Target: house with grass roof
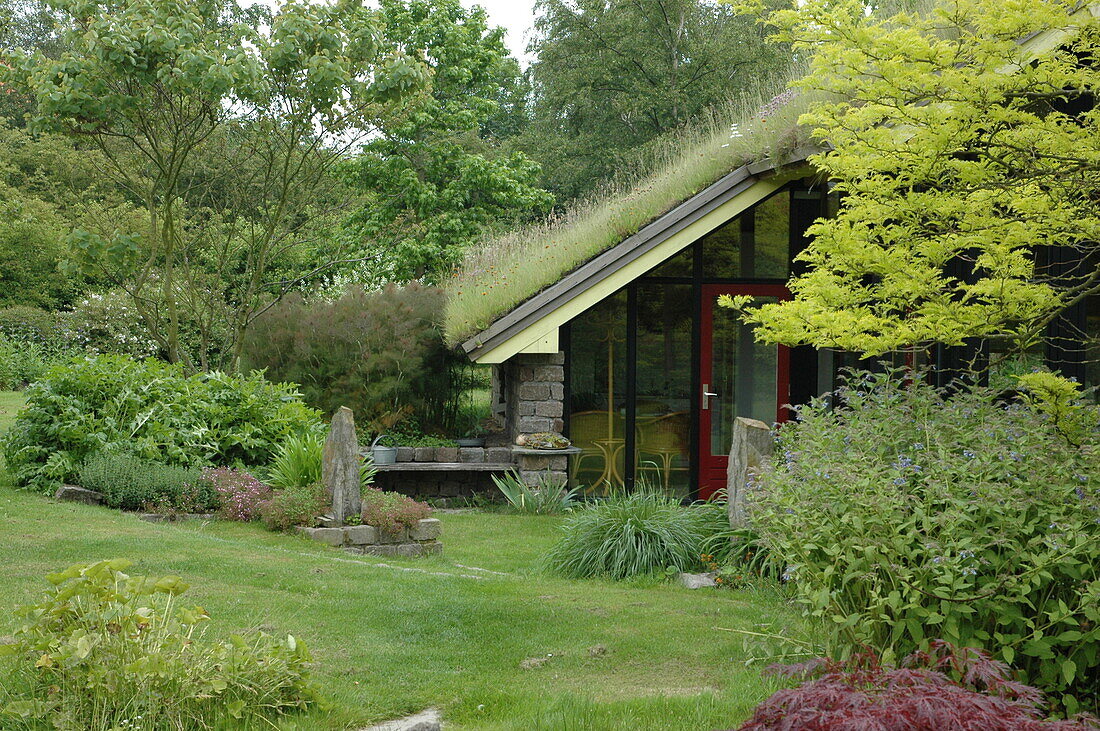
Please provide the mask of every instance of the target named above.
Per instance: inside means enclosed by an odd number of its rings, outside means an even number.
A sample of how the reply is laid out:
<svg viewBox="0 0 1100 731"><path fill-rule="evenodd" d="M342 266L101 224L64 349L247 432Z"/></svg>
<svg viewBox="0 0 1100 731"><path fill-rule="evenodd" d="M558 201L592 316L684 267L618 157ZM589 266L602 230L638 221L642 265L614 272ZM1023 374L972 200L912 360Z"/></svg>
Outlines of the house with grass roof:
<svg viewBox="0 0 1100 731"><path fill-rule="evenodd" d="M570 457L547 457L545 467L557 476L596 491L645 483L687 499L706 499L724 487L734 419L745 416L770 424L788 420L793 406L835 389L841 368L858 364L855 355L832 350L760 344L734 311L716 304L720 295L743 295L765 303L791 297L786 284L798 271L797 255L809 244L806 231L815 220L835 214L840 202L808 158L821 150L796 123L812 98L786 91L766 101L752 99L714 119L678 145L658 172L602 201L581 206L552 222L517 232L473 251L450 285L446 336L474 362L493 365L493 409L505 420L511 438L537 432L561 432L578 450ZM1051 342L1064 342L1068 332L1079 347L1050 348L1044 355L1050 366L1099 386L1100 298L1095 296L1048 327ZM945 381L973 358L976 346L931 348L926 361ZM1051 34L1025 40L1039 48L1054 48L1061 39Z"/></svg>

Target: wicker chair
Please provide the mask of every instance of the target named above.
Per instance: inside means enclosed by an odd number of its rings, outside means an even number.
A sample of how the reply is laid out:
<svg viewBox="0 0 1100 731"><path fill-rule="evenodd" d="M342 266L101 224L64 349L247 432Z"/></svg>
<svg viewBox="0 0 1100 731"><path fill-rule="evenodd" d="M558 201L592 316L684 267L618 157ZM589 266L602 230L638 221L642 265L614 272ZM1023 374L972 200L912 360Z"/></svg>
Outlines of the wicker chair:
<svg viewBox="0 0 1100 731"><path fill-rule="evenodd" d="M656 457L654 461L660 470L663 487L667 491L670 487L673 460L678 456L688 457L690 438L690 411L675 412L646 421L638 423L636 427L637 452L639 464L645 464L642 455L650 455Z"/></svg>
<svg viewBox="0 0 1100 731"><path fill-rule="evenodd" d="M569 416L569 435L572 445L585 451L571 457L571 481L575 481L584 463L591 460L597 462L597 467L601 472L601 478L593 488L597 487L612 472L605 456L608 452L608 429L609 415L607 411L594 410L574 413ZM612 439L623 439L624 421L620 415L614 414L609 416L612 420Z"/></svg>

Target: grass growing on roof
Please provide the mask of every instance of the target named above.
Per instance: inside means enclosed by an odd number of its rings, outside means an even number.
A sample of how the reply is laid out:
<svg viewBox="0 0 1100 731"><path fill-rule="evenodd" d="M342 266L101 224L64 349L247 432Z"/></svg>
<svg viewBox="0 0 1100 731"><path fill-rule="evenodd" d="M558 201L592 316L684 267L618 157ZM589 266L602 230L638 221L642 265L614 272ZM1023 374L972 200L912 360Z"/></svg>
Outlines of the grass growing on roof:
<svg viewBox="0 0 1100 731"><path fill-rule="evenodd" d="M453 345L488 327L492 321L592 257L622 241L665 212L744 164L760 160L781 158L808 138L797 126L798 117L805 111L813 95L785 90L790 79L804 75L793 65L782 85L767 84L710 113L693 125L655 144L648 163L638 172L626 175L600 195L581 202L553 219L516 230L470 250L463 266L446 286L448 295L444 334Z"/></svg>

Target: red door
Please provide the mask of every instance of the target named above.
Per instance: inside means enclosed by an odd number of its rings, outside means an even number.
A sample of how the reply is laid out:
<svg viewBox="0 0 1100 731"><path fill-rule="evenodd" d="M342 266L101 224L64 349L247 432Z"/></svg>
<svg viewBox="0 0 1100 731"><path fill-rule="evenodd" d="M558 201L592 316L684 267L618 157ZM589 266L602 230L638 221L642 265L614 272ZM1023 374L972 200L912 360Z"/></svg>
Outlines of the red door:
<svg viewBox="0 0 1100 731"><path fill-rule="evenodd" d="M732 439L733 419L738 416L754 418L769 424L786 421L789 398L789 349L782 346L766 345L755 342L751 328L742 323L736 312L716 305L719 295L748 295L763 302L773 302L790 297L783 285L704 285L702 310L699 430L700 460L700 499L708 499L727 484L728 456Z"/></svg>

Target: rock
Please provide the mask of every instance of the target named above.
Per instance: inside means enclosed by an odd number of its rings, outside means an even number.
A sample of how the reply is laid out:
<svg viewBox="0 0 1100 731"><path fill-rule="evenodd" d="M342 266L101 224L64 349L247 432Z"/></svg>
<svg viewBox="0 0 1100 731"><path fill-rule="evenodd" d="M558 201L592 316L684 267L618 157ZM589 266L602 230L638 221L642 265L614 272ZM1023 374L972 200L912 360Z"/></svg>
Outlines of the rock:
<svg viewBox="0 0 1100 731"><path fill-rule="evenodd" d="M300 527L298 531L312 539L334 546L341 546L344 542L344 530L340 528L335 528L331 527L325 528L316 528Z"/></svg>
<svg viewBox="0 0 1100 731"><path fill-rule="evenodd" d="M404 463L407 462L413 462L415 459L415 448L411 447L397 447L396 462Z"/></svg>
<svg viewBox="0 0 1100 731"><path fill-rule="evenodd" d="M99 505L103 504L105 500L105 496L101 493L76 486L68 485L62 485L55 493L54 498L59 501L74 502L92 505Z"/></svg>
<svg viewBox="0 0 1100 731"><path fill-rule="evenodd" d="M392 545L367 545L360 547L364 555L379 556L396 556L397 554L398 546L390 544Z"/></svg>
<svg viewBox="0 0 1100 731"><path fill-rule="evenodd" d="M735 417L727 473L727 492L729 520L733 528L741 528L746 525L745 514L745 502L753 473L765 466L771 458L774 448L774 438L768 425L758 420L741 417Z"/></svg>
<svg viewBox="0 0 1100 731"><path fill-rule="evenodd" d="M408 538L408 528L402 526L394 530L378 528L378 542L382 544L398 544L407 542Z"/></svg>
<svg viewBox="0 0 1100 731"><path fill-rule="evenodd" d="M462 463L480 463L485 461L485 448L476 447L459 448L459 461Z"/></svg>
<svg viewBox="0 0 1100 731"><path fill-rule="evenodd" d="M317 516L315 523L317 527L340 527L340 522L332 515Z"/></svg>
<svg viewBox="0 0 1100 731"><path fill-rule="evenodd" d="M699 574L683 573L678 574L678 579L683 586L689 589L696 589L717 586L715 579L718 574L711 572Z"/></svg>
<svg viewBox="0 0 1100 731"><path fill-rule="evenodd" d="M360 483L360 463L353 414L351 410L342 406L333 417L329 433L324 446L322 470L322 481L333 500L332 514L336 521L343 523L350 517L361 513Z"/></svg>
<svg viewBox="0 0 1100 731"><path fill-rule="evenodd" d="M504 464L510 463L513 459L511 449L507 447L492 447L486 449L486 461L491 463Z"/></svg>
<svg viewBox="0 0 1100 731"><path fill-rule="evenodd" d="M435 461L435 456L436 448L432 447L417 447L414 451L414 458L416 462L430 462Z"/></svg>
<svg viewBox="0 0 1100 731"><path fill-rule="evenodd" d="M443 463L456 463L459 459L459 449L456 447L441 447L435 449L435 461Z"/></svg>
<svg viewBox="0 0 1100 731"><path fill-rule="evenodd" d="M587 652L590 657L601 657L607 655L608 651L607 647L603 645L596 645L588 648Z"/></svg>
<svg viewBox="0 0 1100 731"><path fill-rule="evenodd" d="M427 709L421 713L401 719L388 722L367 728L360 731L439 731L442 727L441 713L435 709Z"/></svg>
<svg viewBox="0 0 1100 731"><path fill-rule="evenodd" d="M346 527L344 531L347 543L354 545L366 545L378 543L378 529L373 526L364 525Z"/></svg>
<svg viewBox="0 0 1100 731"><path fill-rule="evenodd" d="M409 535L410 539L416 541L430 541L438 539L441 535L442 527L441 523L438 519L432 518L418 520L417 524L410 528Z"/></svg>

